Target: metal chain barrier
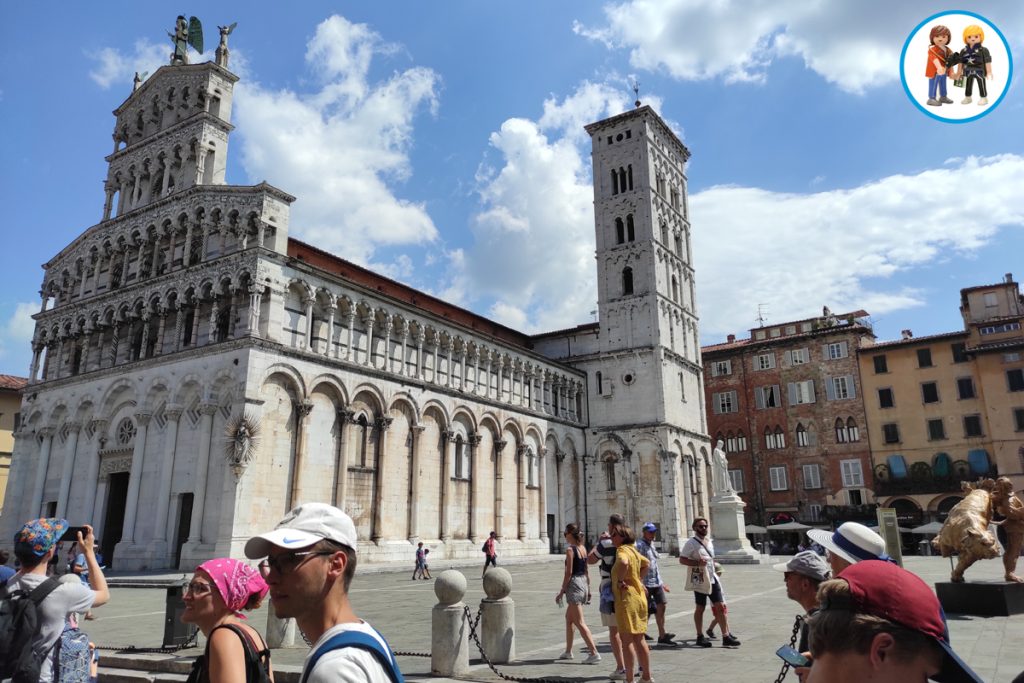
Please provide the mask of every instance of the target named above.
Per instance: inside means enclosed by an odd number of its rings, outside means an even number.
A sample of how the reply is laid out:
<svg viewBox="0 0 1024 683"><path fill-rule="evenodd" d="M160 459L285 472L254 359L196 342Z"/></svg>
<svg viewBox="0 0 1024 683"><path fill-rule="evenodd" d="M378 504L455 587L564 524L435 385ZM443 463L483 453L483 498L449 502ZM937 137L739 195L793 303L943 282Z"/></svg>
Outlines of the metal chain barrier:
<svg viewBox="0 0 1024 683"><path fill-rule="evenodd" d="M197 629L187 642L178 645L165 647L153 647L149 648L132 645L119 646L113 645L96 645L96 650L101 650L112 651L129 654L170 654L197 646L199 630Z"/></svg>
<svg viewBox="0 0 1024 683"><path fill-rule="evenodd" d="M797 615L794 622L793 629L789 643L789 646L795 648L797 640L798 634L804 621L804 616L800 615ZM773 683L781 683L786 676L791 666L788 662L784 662L779 674Z"/></svg>
<svg viewBox="0 0 1024 683"><path fill-rule="evenodd" d="M464 617L470 628L469 637L476 645L482 659L497 676L504 680L522 683L565 683L563 678L554 679L542 677L519 677L504 674L497 669L484 652L482 645L476 632L477 624L478 626L483 610L479 610L474 620L470 608L467 604L464 608Z"/></svg>

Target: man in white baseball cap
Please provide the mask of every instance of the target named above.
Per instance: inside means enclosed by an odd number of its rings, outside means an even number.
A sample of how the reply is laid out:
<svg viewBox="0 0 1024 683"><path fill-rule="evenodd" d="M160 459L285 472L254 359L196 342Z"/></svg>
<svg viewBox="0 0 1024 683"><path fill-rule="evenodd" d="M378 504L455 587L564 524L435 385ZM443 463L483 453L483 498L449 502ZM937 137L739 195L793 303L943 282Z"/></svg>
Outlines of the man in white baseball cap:
<svg viewBox="0 0 1024 683"><path fill-rule="evenodd" d="M278 618L294 618L300 630L314 644L305 661L301 681L305 683L363 683L400 683L404 681L391 650L381 634L353 612L348 593L356 566L357 533L352 519L338 508L322 503L306 503L290 511L272 531L250 538L245 547L245 555L252 560L266 557L272 609Z"/></svg>
<svg viewBox="0 0 1024 683"><path fill-rule="evenodd" d="M833 532L817 529L807 531L808 537L828 550L828 560L832 570L833 577L837 577L845 568L864 560L879 560L892 562L891 558L886 554L884 538L869 528L856 522L845 522Z"/></svg>

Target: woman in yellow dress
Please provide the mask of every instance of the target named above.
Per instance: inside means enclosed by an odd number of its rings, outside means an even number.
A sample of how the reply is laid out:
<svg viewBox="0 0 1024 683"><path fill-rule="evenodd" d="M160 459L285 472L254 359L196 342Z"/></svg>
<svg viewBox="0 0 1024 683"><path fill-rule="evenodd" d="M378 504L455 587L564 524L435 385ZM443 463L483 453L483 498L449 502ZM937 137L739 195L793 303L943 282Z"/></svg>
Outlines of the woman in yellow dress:
<svg viewBox="0 0 1024 683"><path fill-rule="evenodd" d="M611 530L611 538L616 548L616 557L612 569L612 588L615 601L615 614L623 651L626 683L634 683L634 663L638 663L642 669L644 683L650 683L650 658L644 635L647 629L648 609L646 590L642 578L647 572L650 564L648 559L639 553L635 547L636 536L628 526L618 525Z"/></svg>

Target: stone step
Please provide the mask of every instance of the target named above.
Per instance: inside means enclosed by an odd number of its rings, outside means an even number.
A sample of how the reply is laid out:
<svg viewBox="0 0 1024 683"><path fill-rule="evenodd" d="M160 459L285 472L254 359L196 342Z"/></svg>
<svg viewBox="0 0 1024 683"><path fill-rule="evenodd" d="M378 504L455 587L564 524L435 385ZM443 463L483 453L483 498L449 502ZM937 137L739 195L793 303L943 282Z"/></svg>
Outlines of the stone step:
<svg viewBox="0 0 1024 683"><path fill-rule="evenodd" d="M181 674L156 671L149 671L101 666L98 673L98 682L103 683L184 683L188 678L187 674Z"/></svg>
<svg viewBox="0 0 1024 683"><path fill-rule="evenodd" d="M197 654L186 656L172 654L150 653L110 652L101 651L100 656L101 667L108 667L116 669L177 674L183 674L187 675Z"/></svg>

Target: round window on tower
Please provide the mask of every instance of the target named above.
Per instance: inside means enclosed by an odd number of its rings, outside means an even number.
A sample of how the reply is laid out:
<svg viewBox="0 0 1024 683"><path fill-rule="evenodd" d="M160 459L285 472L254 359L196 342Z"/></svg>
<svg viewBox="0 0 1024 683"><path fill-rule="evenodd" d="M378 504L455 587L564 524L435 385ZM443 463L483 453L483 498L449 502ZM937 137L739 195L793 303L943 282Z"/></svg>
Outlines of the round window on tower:
<svg viewBox="0 0 1024 683"><path fill-rule="evenodd" d="M624 134L620 133L616 136L616 141L620 142L622 141L624 136L622 135Z"/></svg>
<svg viewBox="0 0 1024 683"><path fill-rule="evenodd" d="M622 380L625 385L630 385L634 383L635 377L633 373L629 372L623 375Z"/></svg>

